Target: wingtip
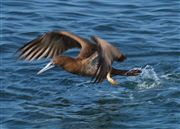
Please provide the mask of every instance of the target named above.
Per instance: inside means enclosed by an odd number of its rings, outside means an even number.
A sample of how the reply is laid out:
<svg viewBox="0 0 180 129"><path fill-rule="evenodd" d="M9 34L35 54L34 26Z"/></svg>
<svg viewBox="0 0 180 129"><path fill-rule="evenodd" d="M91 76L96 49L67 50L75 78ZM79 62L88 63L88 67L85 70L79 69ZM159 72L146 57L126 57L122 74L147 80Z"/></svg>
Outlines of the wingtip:
<svg viewBox="0 0 180 129"><path fill-rule="evenodd" d="M93 35L92 37L91 35L91 39L95 42L97 42L98 36L97 35Z"/></svg>

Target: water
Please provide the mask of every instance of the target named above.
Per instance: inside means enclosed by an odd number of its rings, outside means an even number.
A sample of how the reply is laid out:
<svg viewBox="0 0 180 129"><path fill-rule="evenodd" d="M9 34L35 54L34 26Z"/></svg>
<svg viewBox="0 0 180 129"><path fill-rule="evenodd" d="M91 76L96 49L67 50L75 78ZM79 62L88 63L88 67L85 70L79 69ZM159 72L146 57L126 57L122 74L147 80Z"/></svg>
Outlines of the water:
<svg viewBox="0 0 180 129"><path fill-rule="evenodd" d="M1 2L1 35L0 50L1 60L0 75L1 93L0 91L1 111L0 116L1 120L0 124L2 129L141 129L180 129L180 91L179 87L180 81L180 3L178 0L151 0L147 1L139 0L110 0L112 1L101 0L97 1L93 0L77 0L76 2L71 0L66 1L52 0L39 1L31 0L22 1L18 0L15 1L7 0ZM120 64L115 62L115 67L123 69L142 68L142 74L136 77L126 77L116 76L115 79L121 83L117 86L111 86L106 80L101 84L89 84L90 78L74 75L57 68L51 70L41 75L36 74L49 60L34 62L31 63L23 61L17 59L15 53L17 49L27 42L46 31L63 30L70 31L85 37L93 35L97 35L107 40L122 50L128 57L126 61ZM74 56L77 51L70 51L69 54Z"/></svg>

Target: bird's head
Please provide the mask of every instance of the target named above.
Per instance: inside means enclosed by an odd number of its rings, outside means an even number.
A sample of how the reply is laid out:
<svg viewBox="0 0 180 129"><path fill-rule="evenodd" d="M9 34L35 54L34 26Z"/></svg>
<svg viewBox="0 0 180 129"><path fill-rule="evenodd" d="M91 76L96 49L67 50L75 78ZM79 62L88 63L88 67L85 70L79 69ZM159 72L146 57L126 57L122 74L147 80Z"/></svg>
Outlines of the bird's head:
<svg viewBox="0 0 180 129"><path fill-rule="evenodd" d="M60 66L60 67L64 65L66 62L65 58L62 56L57 56L52 59L54 60L52 60L44 67L36 74L40 74L56 66Z"/></svg>

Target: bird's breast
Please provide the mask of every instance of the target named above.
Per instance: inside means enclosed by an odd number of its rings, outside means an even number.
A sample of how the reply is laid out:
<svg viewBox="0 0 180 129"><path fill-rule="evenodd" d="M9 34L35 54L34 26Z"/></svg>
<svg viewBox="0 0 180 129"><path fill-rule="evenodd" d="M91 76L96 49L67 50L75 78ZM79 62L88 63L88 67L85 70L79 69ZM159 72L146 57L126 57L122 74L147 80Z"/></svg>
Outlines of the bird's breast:
<svg viewBox="0 0 180 129"><path fill-rule="evenodd" d="M98 58L97 53L95 53L86 59L82 61L82 70L81 68L82 74L89 76L93 76L95 74L97 67L98 62Z"/></svg>

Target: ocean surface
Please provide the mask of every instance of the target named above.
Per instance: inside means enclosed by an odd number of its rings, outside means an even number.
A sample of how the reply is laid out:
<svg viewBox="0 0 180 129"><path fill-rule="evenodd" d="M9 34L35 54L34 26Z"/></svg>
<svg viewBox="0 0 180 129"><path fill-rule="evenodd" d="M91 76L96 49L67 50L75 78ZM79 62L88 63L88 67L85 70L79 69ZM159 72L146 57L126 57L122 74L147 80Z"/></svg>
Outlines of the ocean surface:
<svg viewBox="0 0 180 129"><path fill-rule="evenodd" d="M0 122L0 128L3 129L180 129L180 0L75 0L68 0L64 1L58 0L46 0L42 1L32 0L1 0L0 9L1 24L0 45ZM118 76L114 77L120 84L116 86L112 86L106 81L100 84L94 84L90 83L91 78L70 74L59 68L52 69L40 75L36 73L48 63L50 59L31 62L22 61L17 58L16 51L27 42L46 32L56 30L60 30L69 31L87 38L93 35L97 35L111 43L120 49L128 57L126 61L122 63L114 63L114 67L121 69L125 69L142 68L142 73L136 77L130 77ZM78 50L72 50L67 53L74 57L78 52Z"/></svg>

